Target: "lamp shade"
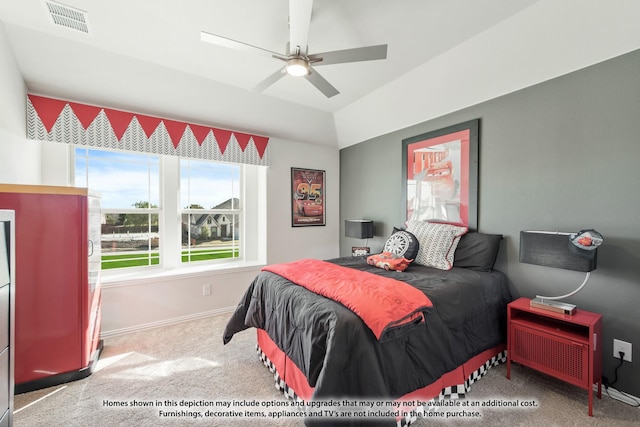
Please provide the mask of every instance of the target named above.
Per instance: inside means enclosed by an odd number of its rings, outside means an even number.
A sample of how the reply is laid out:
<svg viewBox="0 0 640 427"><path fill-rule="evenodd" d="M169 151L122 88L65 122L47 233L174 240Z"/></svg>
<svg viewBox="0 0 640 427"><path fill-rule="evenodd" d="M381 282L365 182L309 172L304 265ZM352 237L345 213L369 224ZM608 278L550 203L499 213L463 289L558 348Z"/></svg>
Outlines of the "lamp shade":
<svg viewBox="0 0 640 427"><path fill-rule="evenodd" d="M520 262L550 267L585 272L589 272L595 270L597 265L597 249L593 250L586 256L571 249L572 243L570 239L572 235L567 233L536 231L520 231L520 243L519 260Z"/></svg>
<svg viewBox="0 0 640 427"><path fill-rule="evenodd" d="M373 221L369 220L345 220L345 236L354 238L363 239L373 238Z"/></svg>

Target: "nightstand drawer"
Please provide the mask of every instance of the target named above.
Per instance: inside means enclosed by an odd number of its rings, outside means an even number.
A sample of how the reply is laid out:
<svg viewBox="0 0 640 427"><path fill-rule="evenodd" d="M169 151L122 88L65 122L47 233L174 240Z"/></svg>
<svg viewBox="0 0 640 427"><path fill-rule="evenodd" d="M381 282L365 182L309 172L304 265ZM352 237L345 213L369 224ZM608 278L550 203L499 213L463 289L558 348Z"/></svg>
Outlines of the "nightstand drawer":
<svg viewBox="0 0 640 427"><path fill-rule="evenodd" d="M511 346L512 360L583 388L589 388L589 346L563 337L525 326L514 323L511 337L513 341Z"/></svg>

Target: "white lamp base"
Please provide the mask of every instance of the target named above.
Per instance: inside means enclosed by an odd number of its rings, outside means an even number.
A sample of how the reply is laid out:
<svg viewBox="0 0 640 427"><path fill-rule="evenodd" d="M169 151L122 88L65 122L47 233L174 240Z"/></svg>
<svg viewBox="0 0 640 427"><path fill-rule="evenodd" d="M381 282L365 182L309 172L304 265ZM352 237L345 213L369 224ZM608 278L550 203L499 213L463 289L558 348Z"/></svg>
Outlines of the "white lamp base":
<svg viewBox="0 0 640 427"><path fill-rule="evenodd" d="M552 300L546 300L540 297L536 297L530 301L530 306L541 309L555 312L567 315L573 315L576 310L576 306L572 304L565 303Z"/></svg>

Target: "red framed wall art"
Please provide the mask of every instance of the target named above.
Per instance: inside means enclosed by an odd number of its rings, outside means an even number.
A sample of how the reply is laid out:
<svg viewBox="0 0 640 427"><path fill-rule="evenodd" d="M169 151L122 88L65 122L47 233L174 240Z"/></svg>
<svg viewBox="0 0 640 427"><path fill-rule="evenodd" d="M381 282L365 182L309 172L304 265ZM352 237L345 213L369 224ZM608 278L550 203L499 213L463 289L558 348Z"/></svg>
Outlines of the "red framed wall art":
<svg viewBox="0 0 640 427"><path fill-rule="evenodd" d="M479 119L473 120L423 134L403 140L403 189L406 206L406 220L422 220L435 221L467 226L471 229L477 229L478 154L479 134Z"/></svg>

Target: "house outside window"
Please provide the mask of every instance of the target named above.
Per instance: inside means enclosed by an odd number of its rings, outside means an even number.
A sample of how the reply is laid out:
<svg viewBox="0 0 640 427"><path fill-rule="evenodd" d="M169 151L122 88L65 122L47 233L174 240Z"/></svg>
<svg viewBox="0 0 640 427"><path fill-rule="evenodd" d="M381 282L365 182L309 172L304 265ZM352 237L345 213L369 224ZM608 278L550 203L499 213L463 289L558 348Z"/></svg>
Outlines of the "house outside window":
<svg viewBox="0 0 640 427"><path fill-rule="evenodd" d="M241 243L242 218L241 199L241 179L243 166L235 164L187 159L180 159L180 192L182 243L181 259L183 263L199 261L213 261L223 259L242 258Z"/></svg>

